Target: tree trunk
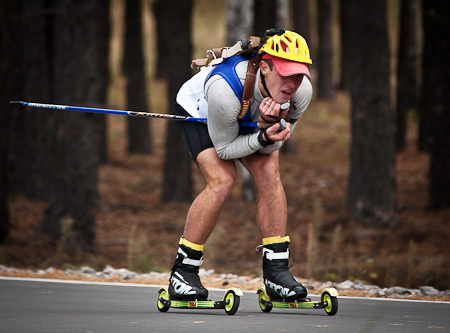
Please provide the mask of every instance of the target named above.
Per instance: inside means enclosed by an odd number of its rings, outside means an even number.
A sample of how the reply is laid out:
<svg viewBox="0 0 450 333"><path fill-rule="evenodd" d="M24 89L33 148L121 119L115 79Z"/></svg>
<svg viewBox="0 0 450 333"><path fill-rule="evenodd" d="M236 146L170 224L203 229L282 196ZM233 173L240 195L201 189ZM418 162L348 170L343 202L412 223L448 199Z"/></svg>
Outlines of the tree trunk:
<svg viewBox="0 0 450 333"><path fill-rule="evenodd" d="M441 33L450 29L450 22L448 18L450 14L450 2L443 0L438 1L423 1L424 42L424 65L424 76L423 85L427 93L423 97L426 102L423 106L422 112L427 109L427 120L429 131L427 135L429 152L431 157L430 164L429 200L428 204L429 208L434 210L450 208L450 106L450 95L448 91L450 84L450 66L449 62L450 48L450 37L448 33Z"/></svg>
<svg viewBox="0 0 450 333"><path fill-rule="evenodd" d="M127 78L127 85L126 92L128 109L138 111L148 111L148 102L145 65L144 57L142 25L142 0L125 0L125 41L123 65L124 73ZM151 146L150 119L135 117L127 117L128 152L133 153L148 154L152 152Z"/></svg>
<svg viewBox="0 0 450 333"><path fill-rule="evenodd" d="M263 37L265 34L266 30L273 28L283 28L281 27L276 27L276 15L277 11L276 4L276 0L254 0L254 25L253 27L254 35Z"/></svg>
<svg viewBox="0 0 450 333"><path fill-rule="evenodd" d="M55 111L22 109L15 107L11 115L11 132L9 154L10 173L9 178L10 192L15 193L20 193L32 198L43 200L48 200L54 174L47 171L55 164L52 146L56 140L55 125L56 115ZM17 71L17 84L14 88L14 99L36 102L50 102L54 99L52 95L50 51L53 46L50 33L52 19L58 9L53 7L44 0L24 0L21 4L21 11L18 22L18 39L22 41L17 46L17 55L14 66ZM31 17L34 19L23 19Z"/></svg>
<svg viewBox="0 0 450 333"><path fill-rule="evenodd" d="M248 0L244 1L238 0L227 0L226 5L226 17L227 45L230 46L234 45L236 41L240 40L251 35L252 35L253 21L253 0Z"/></svg>
<svg viewBox="0 0 450 333"><path fill-rule="evenodd" d="M289 0L276 0L275 24L275 27L283 29L288 29L289 27Z"/></svg>
<svg viewBox="0 0 450 333"><path fill-rule="evenodd" d="M389 49L387 27L387 13L385 1L375 0L366 1L364 6L360 5L359 1L349 1L348 7L351 11L350 24L354 27L351 31L350 38L352 61L349 69L352 80L351 88L352 120L351 166L348 193L348 210L351 217L359 223L372 226L383 226L396 227L400 223L397 214L395 184L395 161L394 136L390 103L389 76Z"/></svg>
<svg viewBox="0 0 450 333"><path fill-rule="evenodd" d="M339 5L340 36L340 70L339 89L349 91L350 87L352 83L352 80L349 68L350 68L352 61L352 48L353 46L351 42L353 26L351 20L351 12L350 7L352 4L352 0L340 0Z"/></svg>
<svg viewBox="0 0 450 333"><path fill-rule="evenodd" d="M16 0L8 0L0 2L0 46L2 50L7 50L9 51L0 53L0 88L0 99L1 103L0 112L0 133L2 133L2 138L0 141L0 234L0 245L6 241L10 233L10 218L8 206L8 195L9 191L8 176L8 150L10 142L11 116L14 111L12 106L7 102L13 95L13 87L12 82L17 81L17 66L10 66L17 58L17 50L15 41L18 41L18 23L17 19L20 14L20 10Z"/></svg>
<svg viewBox="0 0 450 333"><path fill-rule="evenodd" d="M108 99L107 95L110 77L109 68L109 45L111 29L110 22L110 18L111 2L108 0L103 0L99 2L100 9L100 14L97 19L99 26L99 37L98 49L99 55L97 58L99 62L99 99L100 107L108 107ZM96 120L98 126L99 136L99 159L101 164L108 163L108 150L107 117L99 114Z"/></svg>
<svg viewBox="0 0 450 333"><path fill-rule="evenodd" d="M435 33L431 24L433 15L435 15L435 11L432 9L427 12L427 8L431 6L427 0L422 0L422 18L424 39L423 41L422 64L422 78L419 109L419 133L417 145L419 150L424 151L429 151L430 137L431 134L429 108L434 103L433 98L435 89L433 85L436 79L433 72L429 70L429 66L435 59L435 55L427 51L431 48L432 50L434 43L439 43L440 38L440 34L433 36L432 33Z"/></svg>
<svg viewBox="0 0 450 333"><path fill-rule="evenodd" d="M333 52L332 29L332 0L318 0L318 22L319 40L318 57L319 61L317 62L318 72L318 90L318 98L329 100L334 97L333 68Z"/></svg>
<svg viewBox="0 0 450 333"><path fill-rule="evenodd" d="M181 2L176 0L155 0L154 5L158 38L167 41L167 48L159 50L158 57L165 57L168 65L165 69L161 76L168 79L169 105L172 107L178 91L182 84L191 77L192 73L190 67L192 50L191 33L192 10L193 6L191 0L185 0ZM161 198L164 202L177 201L183 201L188 202L192 201L193 195L192 166L192 161L187 151L184 143L176 127L175 122L167 122L168 126L166 136L166 155L165 160L163 186Z"/></svg>
<svg viewBox="0 0 450 333"><path fill-rule="evenodd" d="M87 113L65 112L55 112L55 130L57 137L53 147L55 162L48 170L54 177L49 206L42 224L42 230L52 236L54 240L64 241L64 244L70 248L85 251L93 251L95 235L95 220L98 196L98 169L99 165L98 150L98 133L94 115ZM60 104L91 105L99 103L99 76L97 44L99 43L97 18L100 14L97 2L79 2L75 0L58 1L58 10L55 14L51 32L53 45L51 57L53 66L54 100Z"/></svg>
<svg viewBox="0 0 450 333"><path fill-rule="evenodd" d="M310 4L310 0L296 0L292 2L292 9L293 17L294 31L298 33L305 38L308 43L309 48L311 49L312 45L310 45L311 41L311 35Z"/></svg>
<svg viewBox="0 0 450 333"><path fill-rule="evenodd" d="M406 142L407 120L407 114L416 109L418 86L418 28L418 10L419 4L418 0L402 0L401 4L400 19L400 26L397 69L397 87L396 128L396 150L401 151L405 148Z"/></svg>

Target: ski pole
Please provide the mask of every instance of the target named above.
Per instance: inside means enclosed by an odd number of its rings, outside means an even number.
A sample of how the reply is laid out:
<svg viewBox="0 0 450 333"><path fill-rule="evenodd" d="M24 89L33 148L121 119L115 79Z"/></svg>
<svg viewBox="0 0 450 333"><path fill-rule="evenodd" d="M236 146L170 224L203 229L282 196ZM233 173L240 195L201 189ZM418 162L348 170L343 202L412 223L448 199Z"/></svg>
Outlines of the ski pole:
<svg viewBox="0 0 450 333"><path fill-rule="evenodd" d="M158 118L185 121L207 123L207 118L200 118L185 116L166 114L155 113L135 111L131 111L111 109L94 108L63 105L51 104L35 103L31 103L23 101L10 101L11 104L17 104L30 107L39 108L53 109L75 111L90 112L97 113L114 114L139 117ZM239 122L240 126L251 127L258 127L258 123L250 122Z"/></svg>

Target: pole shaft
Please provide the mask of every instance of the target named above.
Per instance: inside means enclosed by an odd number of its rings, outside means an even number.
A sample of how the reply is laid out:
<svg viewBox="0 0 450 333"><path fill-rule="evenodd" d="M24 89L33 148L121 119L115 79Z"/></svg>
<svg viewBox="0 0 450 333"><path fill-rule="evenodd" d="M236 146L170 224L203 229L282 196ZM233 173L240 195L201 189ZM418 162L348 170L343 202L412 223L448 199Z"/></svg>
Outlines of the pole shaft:
<svg viewBox="0 0 450 333"><path fill-rule="evenodd" d="M21 101L10 101L11 104L19 104L25 106L37 108L42 108L63 110L76 111L99 113L112 114L140 117L155 118L178 120L183 121L199 122L206 123L208 118L200 118L184 116L167 114L153 113L147 112L131 111L111 109L95 108L53 104L36 103L32 103ZM240 126L253 127L258 127L258 123L248 122L240 122Z"/></svg>

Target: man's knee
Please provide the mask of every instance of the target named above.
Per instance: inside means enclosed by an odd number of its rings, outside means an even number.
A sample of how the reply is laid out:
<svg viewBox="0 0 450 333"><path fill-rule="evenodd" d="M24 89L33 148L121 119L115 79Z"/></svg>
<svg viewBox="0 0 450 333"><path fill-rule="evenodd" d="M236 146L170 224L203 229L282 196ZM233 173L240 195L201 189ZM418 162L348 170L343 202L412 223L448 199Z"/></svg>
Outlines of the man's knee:
<svg viewBox="0 0 450 333"><path fill-rule="evenodd" d="M231 170L226 171L222 170L221 172L217 172L208 179L207 182L208 187L224 199L226 199L230 195L233 188L236 180L237 174Z"/></svg>
<svg viewBox="0 0 450 333"><path fill-rule="evenodd" d="M252 170L250 170L254 178L256 184L262 183L273 182L278 182L280 179L278 161L273 159L260 159L257 164L253 166Z"/></svg>

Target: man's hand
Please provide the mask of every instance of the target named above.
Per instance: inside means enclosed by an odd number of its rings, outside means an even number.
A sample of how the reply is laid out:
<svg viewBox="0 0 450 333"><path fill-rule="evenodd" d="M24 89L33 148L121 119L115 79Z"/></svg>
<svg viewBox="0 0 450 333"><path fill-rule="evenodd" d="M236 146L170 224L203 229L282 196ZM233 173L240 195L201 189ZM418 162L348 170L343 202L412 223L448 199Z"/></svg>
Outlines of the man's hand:
<svg viewBox="0 0 450 333"><path fill-rule="evenodd" d="M280 118L285 119L290 107L290 103L284 103L280 105L280 104L276 102L270 97L265 97L262 101L259 107L259 121L257 122L264 123L262 122L269 123L273 123L277 122Z"/></svg>
<svg viewBox="0 0 450 333"><path fill-rule="evenodd" d="M270 140L274 142L281 141L285 141L289 139L291 134L290 128L291 124L285 122L286 128L282 129L280 122L278 122L266 129L265 137Z"/></svg>

